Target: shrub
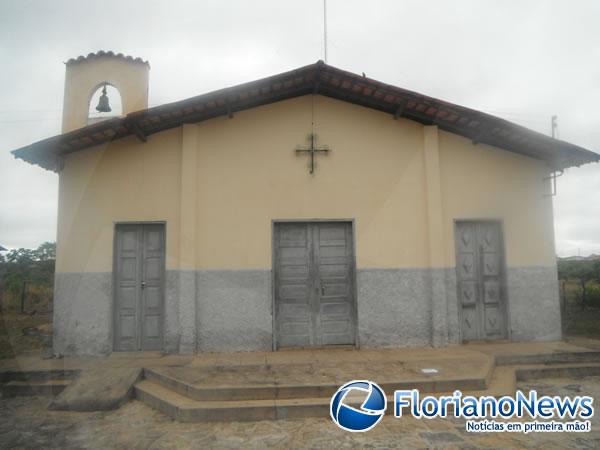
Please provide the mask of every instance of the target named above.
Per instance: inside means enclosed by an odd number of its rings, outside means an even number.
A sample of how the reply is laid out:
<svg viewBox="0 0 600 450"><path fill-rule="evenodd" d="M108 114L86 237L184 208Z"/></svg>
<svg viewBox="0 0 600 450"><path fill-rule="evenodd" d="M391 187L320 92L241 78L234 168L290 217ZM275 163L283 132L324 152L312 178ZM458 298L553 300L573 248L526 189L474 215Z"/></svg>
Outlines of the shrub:
<svg viewBox="0 0 600 450"><path fill-rule="evenodd" d="M588 306L596 308L600 308L600 286L596 285L592 285L587 287L586 292L586 300Z"/></svg>

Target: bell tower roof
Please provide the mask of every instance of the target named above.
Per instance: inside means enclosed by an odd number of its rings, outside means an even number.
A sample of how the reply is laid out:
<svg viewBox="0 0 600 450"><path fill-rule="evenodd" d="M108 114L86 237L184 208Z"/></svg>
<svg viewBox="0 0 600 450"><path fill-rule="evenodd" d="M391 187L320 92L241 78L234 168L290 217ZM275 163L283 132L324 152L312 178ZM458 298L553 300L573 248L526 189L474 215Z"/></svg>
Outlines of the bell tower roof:
<svg viewBox="0 0 600 450"><path fill-rule="evenodd" d="M145 64L145 65L149 66L149 62L144 60L141 58L128 55L124 55L123 53L117 53L110 51L99 50L99 51L90 53L86 55L81 55L75 58L71 58L65 62L67 66L98 58L104 57L108 57L119 58L127 61L133 63Z"/></svg>

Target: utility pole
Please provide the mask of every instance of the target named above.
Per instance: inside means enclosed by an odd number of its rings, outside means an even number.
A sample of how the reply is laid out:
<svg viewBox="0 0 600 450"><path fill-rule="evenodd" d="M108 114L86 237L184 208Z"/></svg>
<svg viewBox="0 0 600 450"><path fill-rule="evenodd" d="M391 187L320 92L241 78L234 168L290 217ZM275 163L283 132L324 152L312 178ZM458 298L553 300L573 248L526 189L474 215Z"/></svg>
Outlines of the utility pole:
<svg viewBox="0 0 600 450"><path fill-rule="evenodd" d="M328 59L327 37L327 0L323 0L323 8L324 30L324 62L327 63Z"/></svg>
<svg viewBox="0 0 600 450"><path fill-rule="evenodd" d="M557 117L558 116L555 115L551 116L551 128L552 138L558 138L558 130Z"/></svg>

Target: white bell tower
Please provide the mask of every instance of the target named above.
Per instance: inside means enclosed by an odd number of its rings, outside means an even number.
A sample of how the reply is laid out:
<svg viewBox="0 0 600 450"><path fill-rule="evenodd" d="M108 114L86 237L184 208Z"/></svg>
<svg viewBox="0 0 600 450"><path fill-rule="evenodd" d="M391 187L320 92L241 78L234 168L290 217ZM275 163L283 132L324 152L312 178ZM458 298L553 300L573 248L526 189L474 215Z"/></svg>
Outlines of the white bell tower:
<svg viewBox="0 0 600 450"><path fill-rule="evenodd" d="M123 115L135 111L148 108L149 63L139 58L108 52L100 51L71 59L65 63L66 67L63 110L62 132L65 133L88 125L88 114L92 97L97 90L105 86L113 86L120 94Z"/></svg>

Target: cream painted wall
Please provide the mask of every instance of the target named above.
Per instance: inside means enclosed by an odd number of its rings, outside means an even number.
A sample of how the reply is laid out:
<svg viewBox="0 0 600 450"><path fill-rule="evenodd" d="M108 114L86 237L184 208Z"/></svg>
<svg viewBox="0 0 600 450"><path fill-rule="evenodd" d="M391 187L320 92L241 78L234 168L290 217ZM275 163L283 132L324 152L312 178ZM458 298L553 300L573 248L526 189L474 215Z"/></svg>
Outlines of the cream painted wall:
<svg viewBox="0 0 600 450"><path fill-rule="evenodd" d="M549 181L543 179L549 176L550 171L544 162L483 144L473 145L470 140L442 131L439 134L443 209L445 228L446 264L450 266L454 264L454 219L484 218L502 219L503 225L507 266L551 266L555 264L555 257L552 200Z"/></svg>
<svg viewBox="0 0 600 450"><path fill-rule="evenodd" d="M150 136L147 143L143 143L132 137L71 154L65 159L65 167L60 174L57 252L56 272L104 272L112 270L113 235L115 222L135 221L167 221L167 267L176 267L178 261L180 173L181 163L181 128Z"/></svg>
<svg viewBox="0 0 600 450"><path fill-rule="evenodd" d="M88 116L91 97L104 81L113 86L118 90L121 97L122 115L147 108L148 104L148 90L149 64L130 61L120 57L106 55L83 60L83 61L66 65L62 129L63 133L83 127L88 124Z"/></svg>
<svg viewBox="0 0 600 450"><path fill-rule="evenodd" d="M233 119L219 118L199 124L197 264L199 268L267 268L271 266L271 219L356 218L357 264L362 267L420 267L426 264L425 209L422 146L422 126L406 120L395 121L390 115L323 97L306 96L236 114ZM306 137L310 132L314 100L314 129L318 136L317 145L326 144L333 150L328 154L316 156L317 166L313 176L308 173L308 155L297 156L293 149L298 144L307 144Z"/></svg>
<svg viewBox="0 0 600 450"><path fill-rule="evenodd" d="M121 221L167 221L167 269L271 268L271 219L355 218L358 267L426 268L437 253L429 248L428 230L440 229L428 226L428 190L425 176L424 127L416 122L393 119L390 115L320 96L305 96L236 113L233 118L222 117L152 135L145 144L132 137L69 155L60 177L57 272L111 271L114 223ZM547 197L546 166L538 161L484 145L473 146L470 141L444 132L438 132L439 162L443 237L430 241L441 246L446 267L454 265L453 218L503 218L509 265L552 265L554 258L551 198ZM308 173L308 156L294 154L296 144L306 144L313 120L319 144L327 144L332 150L327 156L319 155L314 176ZM429 141L436 139L429 128Z"/></svg>

